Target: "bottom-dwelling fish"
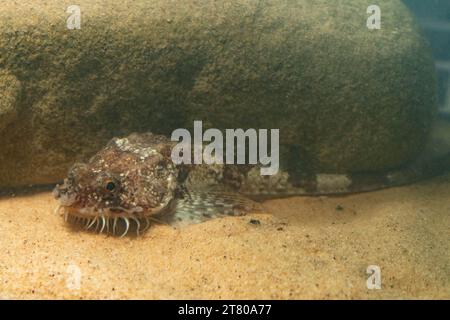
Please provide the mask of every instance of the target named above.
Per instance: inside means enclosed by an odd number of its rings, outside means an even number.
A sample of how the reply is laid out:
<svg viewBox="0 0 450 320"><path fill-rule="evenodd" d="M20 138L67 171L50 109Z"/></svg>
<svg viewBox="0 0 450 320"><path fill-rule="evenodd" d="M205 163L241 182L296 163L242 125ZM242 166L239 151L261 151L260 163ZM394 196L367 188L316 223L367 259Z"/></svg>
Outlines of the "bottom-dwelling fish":
<svg viewBox="0 0 450 320"><path fill-rule="evenodd" d="M131 230L135 231L138 235L148 228L154 220L175 225L199 222L222 215L240 215L254 211L259 211L263 208L254 200L275 197L299 195L337 194L368 191L408 183L438 174L444 169L450 167L449 154L437 158L422 157L408 167L383 174L336 175L328 174L319 174L302 181L294 181L287 172L280 172L273 176L260 176L260 168L253 166L223 165L175 165L171 158L171 150L175 144L166 137L149 133L134 134L124 138L114 138L100 151L85 164L78 163L73 166L63 184L54 188L54 197L59 200L58 211L62 213L66 221L82 224L88 229L124 236Z"/></svg>

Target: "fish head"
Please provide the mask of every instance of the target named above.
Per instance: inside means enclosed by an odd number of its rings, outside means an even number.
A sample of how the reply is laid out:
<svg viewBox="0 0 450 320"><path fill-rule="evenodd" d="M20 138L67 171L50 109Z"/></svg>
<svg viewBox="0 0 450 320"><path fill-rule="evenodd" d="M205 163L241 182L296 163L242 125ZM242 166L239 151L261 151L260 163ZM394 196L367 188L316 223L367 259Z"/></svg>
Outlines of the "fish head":
<svg viewBox="0 0 450 320"><path fill-rule="evenodd" d="M130 139L125 138L121 139L114 138L105 148L99 152L86 163L76 163L70 168L67 177L61 185L57 185L52 193L59 202L58 210L62 210L65 216L72 216L89 220L97 218L108 219L122 218L127 219L144 219L168 211L173 202L177 191L177 179L178 173L177 169L167 154L166 149L158 145L144 145Z"/></svg>

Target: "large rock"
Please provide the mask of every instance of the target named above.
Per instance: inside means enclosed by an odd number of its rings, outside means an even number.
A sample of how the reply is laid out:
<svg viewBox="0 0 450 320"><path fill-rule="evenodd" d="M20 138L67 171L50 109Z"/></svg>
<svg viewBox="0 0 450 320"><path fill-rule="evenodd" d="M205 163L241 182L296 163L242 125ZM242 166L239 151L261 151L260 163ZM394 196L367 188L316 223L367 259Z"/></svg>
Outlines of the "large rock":
<svg viewBox="0 0 450 320"><path fill-rule="evenodd" d="M368 0L327 1L287 0L252 1L238 0L208 1L180 0L176 1L156 0L123 1L76 0L82 11L81 30L67 30L66 25L68 2L54 0L24 1L3 3L0 12L0 131L3 143L0 152L0 186L51 183L61 179L74 161L86 159L114 135L123 135L133 131L149 131L168 134L178 127L192 127L192 120L203 120L205 125L221 128L281 128L282 161L297 170L335 172L381 170L398 166L414 158L422 149L427 137L435 103L435 86L433 66L427 46L410 14L400 1L388 0L376 1L382 10L382 30L370 31L366 26L367 8L374 1Z"/></svg>

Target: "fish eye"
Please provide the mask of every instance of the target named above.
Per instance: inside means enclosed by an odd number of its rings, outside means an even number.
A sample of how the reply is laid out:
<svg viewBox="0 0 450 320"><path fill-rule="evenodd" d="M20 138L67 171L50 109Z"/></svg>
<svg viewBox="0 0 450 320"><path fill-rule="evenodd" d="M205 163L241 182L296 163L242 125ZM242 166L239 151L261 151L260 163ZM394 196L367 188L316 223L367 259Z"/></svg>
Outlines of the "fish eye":
<svg viewBox="0 0 450 320"><path fill-rule="evenodd" d="M113 191L116 189L116 184L112 181L108 181L105 186L105 189L112 192Z"/></svg>
<svg viewBox="0 0 450 320"><path fill-rule="evenodd" d="M164 161L161 161L156 165L155 170L158 174L164 173L165 169L166 169L166 165Z"/></svg>

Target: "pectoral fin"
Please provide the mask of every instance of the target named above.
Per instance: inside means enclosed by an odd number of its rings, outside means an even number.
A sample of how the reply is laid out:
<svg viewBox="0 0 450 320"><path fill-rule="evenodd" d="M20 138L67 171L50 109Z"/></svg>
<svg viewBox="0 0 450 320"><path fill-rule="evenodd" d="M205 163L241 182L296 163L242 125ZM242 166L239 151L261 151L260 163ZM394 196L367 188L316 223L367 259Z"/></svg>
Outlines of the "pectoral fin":
<svg viewBox="0 0 450 320"><path fill-rule="evenodd" d="M208 190L193 190L186 194L180 199L178 199L174 207L173 214L166 216L165 219L169 224L176 226L180 226L199 223L215 218L230 216L241 216L251 212L260 212L264 211L262 205L237 193L227 191L218 189L210 189Z"/></svg>

